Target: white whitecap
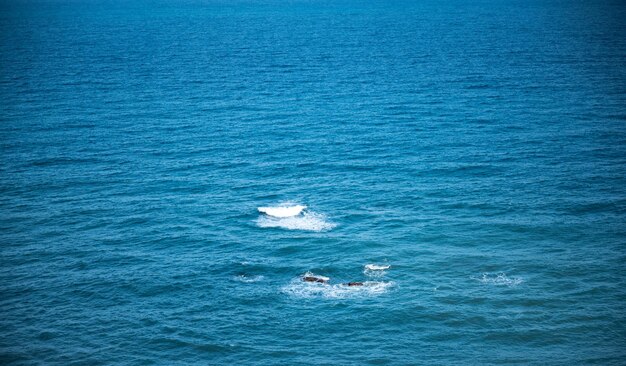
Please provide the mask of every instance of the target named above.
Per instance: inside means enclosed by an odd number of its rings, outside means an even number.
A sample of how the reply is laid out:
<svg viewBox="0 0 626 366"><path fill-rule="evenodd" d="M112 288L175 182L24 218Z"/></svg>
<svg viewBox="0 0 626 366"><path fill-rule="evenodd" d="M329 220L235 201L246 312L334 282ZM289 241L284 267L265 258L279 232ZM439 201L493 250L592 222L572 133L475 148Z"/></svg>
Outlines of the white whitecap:
<svg viewBox="0 0 626 366"><path fill-rule="evenodd" d="M390 268L390 265L389 265L368 264L364 266L364 268L363 273L367 276L371 278L380 278L386 275L386 270Z"/></svg>
<svg viewBox="0 0 626 366"><path fill-rule="evenodd" d="M390 265L383 265L371 264L367 264L364 266L365 270L376 271L386 270L390 268Z"/></svg>
<svg viewBox="0 0 626 366"><path fill-rule="evenodd" d="M265 215L259 217L256 222L258 227L265 228L280 228L290 230L316 231L317 232L329 230L337 226L334 223L327 221L324 215L309 211L305 211L302 215L286 217L276 217Z"/></svg>
<svg viewBox="0 0 626 366"><path fill-rule="evenodd" d="M233 278L237 281L247 283L252 283L262 281L264 278L264 276L262 275L249 276L245 275L240 275Z"/></svg>
<svg viewBox="0 0 626 366"><path fill-rule="evenodd" d="M509 278L503 273L502 272L495 274L483 273L481 277L471 277L484 284L499 286L504 286L511 287L516 286L524 282L522 278L516 277Z"/></svg>
<svg viewBox="0 0 626 366"><path fill-rule="evenodd" d="M304 205L284 205L286 206L264 207L258 207L258 211L272 217L281 218L291 217L299 215L308 207Z"/></svg>
<svg viewBox="0 0 626 366"><path fill-rule="evenodd" d="M333 285L314 282L305 282L300 278L296 278L287 285L282 288L282 292L291 296L302 298L314 298L335 299L356 298L371 297L380 295L386 293L395 284L392 282L387 282L369 281L363 282L363 286L349 286L345 284L337 284Z"/></svg>

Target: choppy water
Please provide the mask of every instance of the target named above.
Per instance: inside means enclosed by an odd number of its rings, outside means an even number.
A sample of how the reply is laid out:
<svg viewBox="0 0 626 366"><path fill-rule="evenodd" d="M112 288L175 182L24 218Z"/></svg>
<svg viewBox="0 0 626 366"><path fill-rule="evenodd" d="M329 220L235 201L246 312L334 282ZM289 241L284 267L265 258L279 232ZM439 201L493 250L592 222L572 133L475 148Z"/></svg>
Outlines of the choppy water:
<svg viewBox="0 0 626 366"><path fill-rule="evenodd" d="M0 3L0 364L201 364L318 365L624 364L626 357L626 221L626 13L622 2L482 1L477 3L320 1L260 2L237 1L73 2L24 0ZM256 208L287 203L309 206L301 216L278 218L260 214ZM331 278L329 284L300 282L306 272ZM384 270L365 269L367 263L391 267ZM365 286L342 286L349 281L365 282Z"/></svg>

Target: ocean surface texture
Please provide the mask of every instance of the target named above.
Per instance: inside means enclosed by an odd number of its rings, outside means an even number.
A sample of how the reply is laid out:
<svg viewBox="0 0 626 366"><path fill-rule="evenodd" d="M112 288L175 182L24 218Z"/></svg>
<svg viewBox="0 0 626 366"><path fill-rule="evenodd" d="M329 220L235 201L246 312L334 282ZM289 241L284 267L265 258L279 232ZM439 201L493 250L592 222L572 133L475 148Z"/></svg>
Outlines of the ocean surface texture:
<svg viewBox="0 0 626 366"><path fill-rule="evenodd" d="M0 365L622 365L626 364L626 7L622 1L412 1L300 0L286 1L0 0ZM304 275L329 277L328 284L301 281Z"/></svg>

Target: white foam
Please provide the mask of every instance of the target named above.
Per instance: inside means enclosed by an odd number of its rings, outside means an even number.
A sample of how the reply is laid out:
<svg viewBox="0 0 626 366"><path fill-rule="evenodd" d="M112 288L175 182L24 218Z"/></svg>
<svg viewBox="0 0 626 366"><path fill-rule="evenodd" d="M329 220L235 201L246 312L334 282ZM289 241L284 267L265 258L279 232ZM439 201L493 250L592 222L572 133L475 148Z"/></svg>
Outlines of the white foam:
<svg viewBox="0 0 626 366"><path fill-rule="evenodd" d="M522 278L516 277L510 278L501 272L496 274L483 273L481 277L471 277L484 284L499 286L504 286L511 287L516 286L524 282Z"/></svg>
<svg viewBox="0 0 626 366"><path fill-rule="evenodd" d="M265 276L261 275L251 276L244 275L240 275L233 278L237 281L246 283L250 283L259 282L263 280Z"/></svg>
<svg viewBox="0 0 626 366"><path fill-rule="evenodd" d="M364 266L364 268L363 273L367 276L371 278L380 278L386 275L386 270L390 268L390 265L389 265L368 264Z"/></svg>
<svg viewBox="0 0 626 366"><path fill-rule="evenodd" d="M333 285L314 282L305 282L300 278L296 278L287 285L282 288L282 292L291 296L302 298L317 298L334 299L357 298L377 296L386 293L390 288L394 286L394 282L385 282L369 281L363 282L363 286L348 286L344 284L339 284Z"/></svg>
<svg viewBox="0 0 626 366"><path fill-rule="evenodd" d="M327 221L325 216L311 211L307 211L300 215L280 218L266 215L260 216L257 220L257 226L264 228L281 228L289 230L296 230L315 231L317 232L329 230L337 226L335 224Z"/></svg>
<svg viewBox="0 0 626 366"><path fill-rule="evenodd" d="M279 205L281 206L269 207L258 207L258 211L272 217L281 218L291 217L295 216L300 215L307 206L301 205Z"/></svg>
<svg viewBox="0 0 626 366"><path fill-rule="evenodd" d="M390 268L390 265L380 265L372 264L368 264L364 266L365 270L376 271L386 270Z"/></svg>

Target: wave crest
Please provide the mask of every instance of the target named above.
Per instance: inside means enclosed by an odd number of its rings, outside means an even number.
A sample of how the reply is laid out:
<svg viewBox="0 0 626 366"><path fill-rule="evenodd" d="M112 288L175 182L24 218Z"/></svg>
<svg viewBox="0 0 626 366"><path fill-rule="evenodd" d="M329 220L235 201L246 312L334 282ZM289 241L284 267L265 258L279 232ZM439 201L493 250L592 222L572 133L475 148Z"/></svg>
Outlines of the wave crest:
<svg viewBox="0 0 626 366"><path fill-rule="evenodd" d="M388 265L366 264L364 267L363 274L371 278L380 278L386 275L386 270L390 268L392 266Z"/></svg>
<svg viewBox="0 0 626 366"><path fill-rule="evenodd" d="M371 271L380 270L385 270L390 268L390 265L380 265L372 264L368 264L364 266L365 270L373 270Z"/></svg>
<svg viewBox="0 0 626 366"><path fill-rule="evenodd" d="M304 205L278 205L280 206L257 207L258 211L267 215L278 218L283 218L295 216L299 215L308 207Z"/></svg>
<svg viewBox="0 0 626 366"><path fill-rule="evenodd" d="M280 228L290 230L299 230L320 232L332 229L337 226L334 223L327 221L325 215L319 214L314 212L306 211L302 215L286 217L277 217L264 215L259 217L257 220L257 226L263 228Z"/></svg>

